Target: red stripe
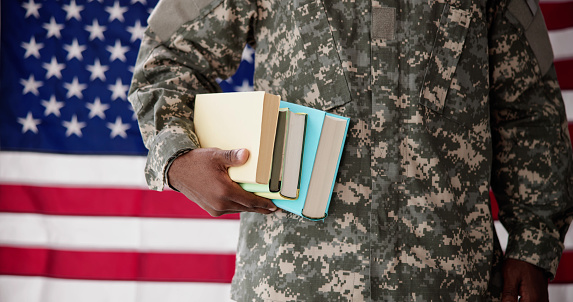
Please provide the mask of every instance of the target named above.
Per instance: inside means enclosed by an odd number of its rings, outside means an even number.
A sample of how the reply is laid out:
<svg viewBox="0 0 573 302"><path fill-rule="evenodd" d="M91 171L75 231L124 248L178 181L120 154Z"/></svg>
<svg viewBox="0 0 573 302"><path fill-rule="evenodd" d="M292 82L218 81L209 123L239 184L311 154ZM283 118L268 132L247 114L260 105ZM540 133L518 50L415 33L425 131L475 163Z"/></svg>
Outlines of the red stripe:
<svg viewBox="0 0 573 302"><path fill-rule="evenodd" d="M230 283L234 273L235 256L228 254L221 255L209 254L156 253L73 251L58 250L35 248L27 248L0 246L0 275L40 276L70 279L101 280L146 281L187 282L207 282ZM555 278L551 283L573 283L573 251L565 251L562 257Z"/></svg>
<svg viewBox="0 0 573 302"><path fill-rule="evenodd" d="M0 184L0 212L27 213L33 213L55 215L106 216L152 217L173 218L191 218L214 219L208 213L180 193L173 191L156 192L151 190L99 188L69 188L14 185ZM231 214L218 217L222 219L239 219L239 214Z"/></svg>
<svg viewBox="0 0 573 302"><path fill-rule="evenodd" d="M568 59L566 60L562 60L554 62L557 75L559 82L560 88L563 90L573 90L573 59Z"/></svg>
<svg viewBox="0 0 573 302"><path fill-rule="evenodd" d="M230 283L234 273L235 254L194 254L172 253L150 253L95 251L76 251L0 246L0 274L9 275L38 276L72 279L103 280L146 281L210 282L225 283Z"/></svg>
<svg viewBox="0 0 573 302"><path fill-rule="evenodd" d="M555 278L551 283L573 283L573 251L565 251L563 254L557 270Z"/></svg>
<svg viewBox="0 0 573 302"><path fill-rule="evenodd" d="M551 3L544 2L540 3L540 5L548 30L553 30L562 29L570 27L573 27L573 1L566 2L549 2Z"/></svg>

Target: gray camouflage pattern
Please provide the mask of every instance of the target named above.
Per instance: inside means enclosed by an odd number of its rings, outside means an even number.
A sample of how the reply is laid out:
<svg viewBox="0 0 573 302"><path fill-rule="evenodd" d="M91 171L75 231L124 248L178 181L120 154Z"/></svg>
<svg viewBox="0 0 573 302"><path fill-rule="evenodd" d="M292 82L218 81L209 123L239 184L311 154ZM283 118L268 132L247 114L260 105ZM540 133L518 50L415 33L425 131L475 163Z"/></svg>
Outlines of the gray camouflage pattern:
<svg viewBox="0 0 573 302"><path fill-rule="evenodd" d="M202 8L199 17L182 25L167 41L160 41L150 28L142 44L129 97L137 113L146 146L150 149L145 173L151 189L162 190L166 165L181 152L200 147L193 132L193 100L196 93L220 91L214 79L232 76L239 63L245 42L256 48L255 89L280 95L283 99L352 118L328 218L322 222L312 222L282 211L269 215L241 213L241 227L232 297L239 301L499 301L502 282L500 268L502 253L493 225L489 195L491 187L500 205L500 218L510 234L506 257L524 260L545 269L550 276L554 276L563 248L563 239L571 221L573 209L573 164L566 116L554 68L543 74L536 57L526 37L526 27L507 10L509 2L522 0L480 1L448 0L431 1L397 0L376 1L270 0L248 1L216 0ZM373 23L392 26L394 33L371 39L372 8L392 8L396 18Z"/></svg>

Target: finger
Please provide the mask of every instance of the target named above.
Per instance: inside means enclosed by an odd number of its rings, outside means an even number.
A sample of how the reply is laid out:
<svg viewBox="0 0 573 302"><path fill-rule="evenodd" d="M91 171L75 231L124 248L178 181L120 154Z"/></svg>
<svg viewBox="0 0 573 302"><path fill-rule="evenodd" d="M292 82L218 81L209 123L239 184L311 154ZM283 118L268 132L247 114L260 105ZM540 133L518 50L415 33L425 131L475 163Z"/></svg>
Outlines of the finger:
<svg viewBox="0 0 573 302"><path fill-rule="evenodd" d="M502 302L518 302L519 291L521 282L521 275L513 271L510 267L508 261L512 261L509 259L504 263L503 276L503 283Z"/></svg>
<svg viewBox="0 0 573 302"><path fill-rule="evenodd" d="M233 193L228 195L231 201L238 203L247 208L252 209L263 209L272 212L276 211L277 209L276 205L270 200L266 198L261 197L250 192L243 190L238 184L234 183L233 185L234 189L235 189Z"/></svg>
<svg viewBox="0 0 573 302"><path fill-rule="evenodd" d="M215 155L215 159L219 161L225 168L236 166L240 166L246 163L249 157L249 151L246 149L236 149L232 150L217 150Z"/></svg>
<svg viewBox="0 0 573 302"><path fill-rule="evenodd" d="M516 291L510 290L505 290L505 288L502 294L502 302L517 302L518 300L518 294Z"/></svg>

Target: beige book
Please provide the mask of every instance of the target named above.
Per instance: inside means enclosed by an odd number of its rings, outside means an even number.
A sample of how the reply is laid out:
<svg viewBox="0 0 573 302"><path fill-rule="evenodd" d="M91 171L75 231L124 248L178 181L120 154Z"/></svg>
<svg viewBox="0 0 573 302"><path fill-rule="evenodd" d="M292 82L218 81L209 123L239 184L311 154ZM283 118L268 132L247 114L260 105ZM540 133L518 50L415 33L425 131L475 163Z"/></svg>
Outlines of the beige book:
<svg viewBox="0 0 573 302"><path fill-rule="evenodd" d="M343 145L346 134L347 121L345 119L327 115L325 117L310 180L305 204L302 213L306 217L319 219L324 217L330 198Z"/></svg>
<svg viewBox="0 0 573 302"><path fill-rule="evenodd" d="M270 176L280 101L280 97L260 91L249 92L200 94L196 96L194 111L194 122L195 130L202 148L219 148L225 150L245 148L249 150L250 154L249 158L244 165L237 167L230 167L228 171L230 177L234 182L268 184Z"/></svg>

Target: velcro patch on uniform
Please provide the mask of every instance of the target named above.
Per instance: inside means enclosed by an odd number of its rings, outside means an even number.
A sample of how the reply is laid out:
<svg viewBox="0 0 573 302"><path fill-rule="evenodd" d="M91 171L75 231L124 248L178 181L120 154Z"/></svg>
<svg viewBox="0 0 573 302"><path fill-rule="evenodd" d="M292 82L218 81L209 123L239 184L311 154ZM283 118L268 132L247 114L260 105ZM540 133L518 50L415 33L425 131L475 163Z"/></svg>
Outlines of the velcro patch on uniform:
<svg viewBox="0 0 573 302"><path fill-rule="evenodd" d="M151 14L148 20L148 23L150 27L158 36L162 41L167 41L169 38L181 25L198 17L201 9L215 0L162 0L157 5Z"/></svg>
<svg viewBox="0 0 573 302"><path fill-rule="evenodd" d="M394 38L396 15L395 8L383 7L374 7L372 11L372 38L376 39L393 40Z"/></svg>

